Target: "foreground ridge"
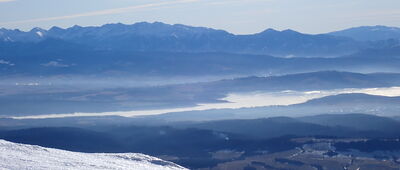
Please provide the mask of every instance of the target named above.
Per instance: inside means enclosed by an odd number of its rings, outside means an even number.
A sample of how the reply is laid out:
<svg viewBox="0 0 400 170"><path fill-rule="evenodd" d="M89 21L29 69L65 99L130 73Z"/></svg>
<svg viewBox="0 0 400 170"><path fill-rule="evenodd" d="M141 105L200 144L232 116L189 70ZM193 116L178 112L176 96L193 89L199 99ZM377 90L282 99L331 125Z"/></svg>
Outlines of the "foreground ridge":
<svg viewBox="0 0 400 170"><path fill-rule="evenodd" d="M0 140L0 169L67 169L142 169L140 170L149 169L155 170L162 169L171 170L186 169L178 165L153 157L147 155L136 153L109 154L105 153L85 153L73 152L56 149L48 148L32 145L20 144L9 142L4 140Z"/></svg>

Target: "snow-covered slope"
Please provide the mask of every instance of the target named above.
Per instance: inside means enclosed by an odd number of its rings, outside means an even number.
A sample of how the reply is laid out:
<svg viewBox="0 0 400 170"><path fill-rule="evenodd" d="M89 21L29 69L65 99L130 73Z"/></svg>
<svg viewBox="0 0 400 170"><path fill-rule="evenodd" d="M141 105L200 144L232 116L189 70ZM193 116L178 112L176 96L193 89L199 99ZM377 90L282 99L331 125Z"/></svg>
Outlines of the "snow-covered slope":
<svg viewBox="0 0 400 170"><path fill-rule="evenodd" d="M13 143L8 141L0 140L0 169L16 169L20 170L25 169L74 169L74 170L81 169L126 169L151 170L166 169L170 170L181 169L186 169L173 163L169 162L153 157L141 154L133 153L120 154L86 153L73 152L30 145Z"/></svg>

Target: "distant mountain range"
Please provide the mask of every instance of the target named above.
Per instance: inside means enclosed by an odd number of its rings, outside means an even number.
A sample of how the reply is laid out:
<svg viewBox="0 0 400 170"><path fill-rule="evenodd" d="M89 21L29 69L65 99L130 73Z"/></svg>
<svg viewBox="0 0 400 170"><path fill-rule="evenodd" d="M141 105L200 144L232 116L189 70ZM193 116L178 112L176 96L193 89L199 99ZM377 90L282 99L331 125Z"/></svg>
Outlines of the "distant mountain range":
<svg viewBox="0 0 400 170"><path fill-rule="evenodd" d="M369 53L366 51L353 56L334 58L282 58L265 55L234 54L226 53L194 53L172 52L138 52L116 51L98 51L88 50L80 46L65 42L61 43L58 41L46 40L42 42L17 45L10 45L0 46L0 76L10 76L14 75L23 76L43 76L78 75L82 76L89 75L96 75L96 77L141 76L196 76L209 75L213 76L230 75L240 75L241 77L253 75L277 75L332 70L352 72L370 73L373 72L400 72L400 64L399 53L395 50L386 56L381 54L388 52L388 50L383 50Z"/></svg>
<svg viewBox="0 0 400 170"><path fill-rule="evenodd" d="M396 27L390 27L378 25L376 26L364 26L352 28L334 32L328 33L330 35L346 37L351 38L358 41L378 41L392 39L400 39L400 28Z"/></svg>
<svg viewBox="0 0 400 170"><path fill-rule="evenodd" d="M142 22L131 25L117 24L108 24L98 27L85 27L75 26L65 29L54 27L48 30L39 28L35 28L27 32L16 30L0 29L0 39L2 42L1 47L11 43L15 46L21 42L25 43L41 43L44 45L49 43L57 47L66 42L87 48L98 50L147 51L182 52L223 52L236 53L259 54L267 54L285 57L294 57L298 56L309 57L329 57L350 54L360 50L375 47L369 42L360 42L360 40L365 41L372 41L392 39L398 39L400 36L399 29L395 28L379 26L373 27L363 27L325 34L314 35L301 33L291 30L278 31L272 29L268 29L260 33L248 35L235 35L222 30L218 30L202 27L193 27L179 24L171 25L158 22L152 23ZM68 46L66 48L72 48Z"/></svg>
<svg viewBox="0 0 400 170"><path fill-rule="evenodd" d="M363 113L373 115L377 115L389 117L397 116L400 108L400 97L392 97L380 96L356 93L350 93L346 94L333 95L310 100L304 103L285 106L272 106L235 109L217 109L201 111L176 112L159 115L146 116L141 118L137 118L139 123L159 124L175 122L202 121L219 120L242 119L251 119L268 117L283 116L297 117L324 114L338 115L335 117L340 117L340 115L348 113Z"/></svg>
<svg viewBox="0 0 400 170"><path fill-rule="evenodd" d="M353 106L353 107L357 105L378 105L374 107L382 106L380 107L382 107L386 105L396 105L400 104L400 97L391 97L374 95L370 95L362 93L350 93L346 94L342 94L324 97L307 101L308 102L301 104L303 105L316 106L328 105L337 107L346 105L350 107Z"/></svg>
<svg viewBox="0 0 400 170"><path fill-rule="evenodd" d="M251 77L239 78L231 80L222 80L208 85L208 90L211 86L215 88L222 87L225 89L229 89L232 91L238 90L239 91L245 91L249 89L263 90L273 91L276 90L319 90L330 89L353 88L383 87L391 87L400 84L400 74L394 73L381 73L365 74L348 72L332 71L320 71L318 72L313 72L293 74L278 76L256 77L255 76Z"/></svg>
<svg viewBox="0 0 400 170"><path fill-rule="evenodd" d="M384 131L386 133L399 134L397 130L400 128L400 122L387 117L381 117L372 115L360 114L327 114L323 115L319 115L297 118L304 122L317 124L325 126L334 127L344 127L351 128L359 130L380 131Z"/></svg>
<svg viewBox="0 0 400 170"><path fill-rule="evenodd" d="M148 154L152 154L163 151L167 154L175 153L175 149L181 146L186 145L200 144L191 149L198 149L208 145L220 145L221 143L240 142L235 140L239 138L243 140L251 138L269 139L288 135L303 136L311 136L320 135L327 136L358 137L367 136L371 137L398 136L400 133L397 129L400 127L400 122L391 118L364 114L328 114L294 118L286 117L277 117L253 119L241 119L206 121L194 121L176 122L172 123L167 126L161 124L157 125L137 125L141 122L120 123L122 122L112 122L113 118L103 118L109 121L95 122L95 118L76 118L72 121L67 119L57 119L58 123L50 123L52 120L43 119L39 120L34 119L24 122L29 122L26 128L20 126L25 120L15 120L15 124L8 127L11 129L4 129L0 130L0 139L31 144L39 144L50 147L82 152L140 152ZM93 123L83 124L78 122L87 122L93 121ZM194 155L199 154L195 152L187 152ZM159 147L156 145L157 141L161 142ZM48 125L43 128L36 128L44 125ZM68 141L68 146L63 142ZM75 123L73 124L67 123L70 121ZM180 151L181 154L187 151ZM87 141L97 141L95 143ZM63 127L67 125L71 127ZM228 147L232 145L225 145Z"/></svg>
<svg viewBox="0 0 400 170"><path fill-rule="evenodd" d="M392 73L393 74L384 73L366 74L331 71L322 71L320 72L304 73L279 76L237 78L209 82L178 84L160 86L138 87L117 87L108 84L99 89L91 88L76 91L82 87L78 85L68 85L71 87L42 85L34 86L17 86L13 85L6 88L0 96L0 116L15 116L85 112L90 113L121 111L161 109L183 107L191 107L203 103L220 103L223 98L232 93L267 92L284 93L281 91L307 91L330 90L348 88L371 88L400 86L400 74ZM156 120L196 120L226 118L241 118L246 115L250 117L264 117L273 112L279 113L297 115L305 113L317 113L343 110L364 112L375 107L382 109L390 106L391 110L399 109L391 107L400 104L399 99L379 96L359 95L352 95L348 94L313 100L300 106L283 108L279 110L273 110L269 107L265 108L257 108L246 110L231 111L223 110L215 110L215 112L226 113L240 113L236 115L206 114L213 111L194 112L190 113L184 112L147 117ZM255 111L260 114L251 114ZM383 115L388 113L382 111Z"/></svg>
<svg viewBox="0 0 400 170"><path fill-rule="evenodd" d="M400 41L397 34L396 28L379 26L373 27L367 27L367 30L386 30L385 36L381 35L381 31L371 31L364 34L375 35L381 39L371 39L364 41L357 40L352 36L365 31L366 27L354 28L350 31L337 32L315 35L301 33L291 30L280 31L269 29L256 34L246 35L235 35L222 30L200 27L194 27L177 24L171 25L158 22L152 23L141 22L132 25L116 24L109 24L98 27L84 27L76 26L65 29L54 27L48 30L35 28L27 32L16 30L0 29L0 75L37 75L41 76L56 75L83 75L90 74L115 76L116 75L184 75L188 76L199 75L234 75L279 74L329 70L334 70L356 72L398 72L400 67Z"/></svg>
<svg viewBox="0 0 400 170"><path fill-rule="evenodd" d="M399 133L396 129L400 128L400 122L397 121L390 118L363 114L334 114L330 115L320 115L296 118L280 117L275 117L263 119L235 120L225 120L202 122L187 124L182 126L192 128L212 130L230 133L235 133L257 137L274 137L286 135L296 135L300 136L315 135L321 135L344 136L348 135L348 133L354 133L354 131L368 131L372 132L375 131L384 132L385 134L398 135ZM335 127L335 131L331 129Z"/></svg>
<svg viewBox="0 0 400 170"><path fill-rule="evenodd" d="M48 30L35 28L27 32L0 28L0 139L78 152L120 153L124 152L143 153L171 161L191 169L216 167L221 163L234 160L242 161L254 156L275 154L275 164L287 164L287 160L281 158L283 152L292 151L289 161L302 164L296 155L320 154L321 158L337 158L334 147L341 151L356 148L369 151L399 151L400 119L397 114L400 109L400 97L377 96L386 94L395 96L400 86L400 37L399 28L381 26L361 27L317 35L305 34L290 30L279 31L271 29L255 34L237 35L221 30L176 24L171 25L158 22L152 23L141 22L132 25L108 24L97 27L86 27L74 26L66 29L55 27ZM28 161L35 165L32 155L42 161L46 157L61 158L50 154L57 152L75 160L71 153L81 158L80 154L24 145L18 145L0 140L0 168L18 169L21 162ZM126 154L118 155L102 154L90 158L114 158L118 160L139 161L143 160ZM180 168L168 162L158 160L150 163ZM21 160L11 160L21 152L31 154ZM354 155L350 153L349 160L353 167L357 167ZM308 161L309 168L327 169ZM1 165L2 160L18 162L12 165ZM310 148L328 148L326 154ZM393 156L393 161L397 166L399 156ZM377 142L368 138L383 138ZM388 160L386 156L378 158ZM250 161L254 166L258 162ZM120 117L131 115L136 117Z"/></svg>

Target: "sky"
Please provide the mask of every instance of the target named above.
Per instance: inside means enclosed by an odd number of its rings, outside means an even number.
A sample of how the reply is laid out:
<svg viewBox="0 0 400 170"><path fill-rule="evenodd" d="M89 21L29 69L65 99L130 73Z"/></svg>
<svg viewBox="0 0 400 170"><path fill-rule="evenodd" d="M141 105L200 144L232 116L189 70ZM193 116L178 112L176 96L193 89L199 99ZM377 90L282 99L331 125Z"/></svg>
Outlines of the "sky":
<svg viewBox="0 0 400 170"><path fill-rule="evenodd" d="M149 22L157 21L172 24L176 23L194 26L202 26L225 30L237 34L248 34L257 33L269 28L280 30L291 29L305 33L319 34L364 25L383 25L400 27L400 0L276 0L0 0L0 27L11 29L21 29L26 31L36 27L47 29L53 26L57 26L65 28L75 25L86 26L98 26L109 23L118 23L131 24L144 21Z"/></svg>

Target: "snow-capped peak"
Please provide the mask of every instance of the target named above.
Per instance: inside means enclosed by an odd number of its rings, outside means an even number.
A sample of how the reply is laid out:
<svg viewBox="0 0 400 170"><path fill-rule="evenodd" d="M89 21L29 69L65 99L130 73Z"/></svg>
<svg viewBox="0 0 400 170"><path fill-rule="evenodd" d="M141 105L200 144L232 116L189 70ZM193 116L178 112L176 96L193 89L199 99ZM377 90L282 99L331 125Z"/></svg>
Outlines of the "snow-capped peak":
<svg viewBox="0 0 400 170"><path fill-rule="evenodd" d="M36 33L39 37L43 37L43 33L41 31L37 31Z"/></svg>
<svg viewBox="0 0 400 170"><path fill-rule="evenodd" d="M134 153L115 154L97 153L85 153L73 152L56 149L47 148L33 145L19 144L6 141L0 139L0 169L17 169L21 170L26 169L72 169L76 170L81 169L128 169L153 170L164 169L171 170L186 169L173 163L169 162L153 157L142 154Z"/></svg>

